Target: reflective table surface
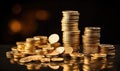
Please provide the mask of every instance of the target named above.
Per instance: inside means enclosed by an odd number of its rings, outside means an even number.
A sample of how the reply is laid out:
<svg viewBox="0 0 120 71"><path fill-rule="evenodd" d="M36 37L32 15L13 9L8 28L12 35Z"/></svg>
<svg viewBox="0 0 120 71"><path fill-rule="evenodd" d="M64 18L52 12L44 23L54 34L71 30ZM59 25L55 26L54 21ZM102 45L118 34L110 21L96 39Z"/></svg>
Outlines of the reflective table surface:
<svg viewBox="0 0 120 71"><path fill-rule="evenodd" d="M18 62L11 58L12 59L7 58L6 56L6 52L11 50L11 47L15 45L0 45L0 71L120 71L120 46L118 45L114 45L115 47L115 55L107 56L108 57L95 58L91 58L87 56L82 57L75 59L68 56L65 56L63 61L59 61L43 62L36 61L32 62L22 63Z"/></svg>

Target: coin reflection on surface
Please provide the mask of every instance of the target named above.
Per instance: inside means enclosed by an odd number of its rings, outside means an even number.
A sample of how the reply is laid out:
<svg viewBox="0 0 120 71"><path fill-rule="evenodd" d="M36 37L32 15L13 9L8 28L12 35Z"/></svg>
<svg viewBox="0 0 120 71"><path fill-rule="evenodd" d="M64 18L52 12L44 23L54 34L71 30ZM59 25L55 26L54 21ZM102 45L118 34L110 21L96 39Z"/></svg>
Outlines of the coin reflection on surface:
<svg viewBox="0 0 120 71"><path fill-rule="evenodd" d="M63 67L63 71L72 71L72 70L71 66L67 64L63 64L62 67Z"/></svg>
<svg viewBox="0 0 120 71"><path fill-rule="evenodd" d="M26 65L28 70L32 70L33 69L33 65L32 64L28 64Z"/></svg>
<svg viewBox="0 0 120 71"><path fill-rule="evenodd" d="M32 62L24 63L19 62L19 59L13 58L10 59L10 61L12 64L17 63L20 65L25 65L28 70L38 70L42 71L39 69L49 67L50 69L57 70L61 69L62 66L63 70L61 71L82 71L80 70L85 71L102 71L102 70L104 71L106 69L112 69L113 67L114 61L113 63L114 57L115 56L109 56L108 58L104 57L93 58L93 57L88 56L84 56L83 61L82 63L78 61L75 59L68 59L67 62L63 59L65 58L60 57L56 57L49 59L51 58L44 58L41 60L45 60L43 62L37 61ZM81 68L80 66L81 64Z"/></svg>
<svg viewBox="0 0 120 71"><path fill-rule="evenodd" d="M60 68L60 66L58 65L51 65L49 64L48 66L53 69L55 69L55 70Z"/></svg>
<svg viewBox="0 0 120 71"><path fill-rule="evenodd" d="M13 58L11 58L10 61L11 64L14 64L15 62Z"/></svg>
<svg viewBox="0 0 120 71"><path fill-rule="evenodd" d="M90 69L90 65L88 65L84 64L83 67L83 71L92 71Z"/></svg>

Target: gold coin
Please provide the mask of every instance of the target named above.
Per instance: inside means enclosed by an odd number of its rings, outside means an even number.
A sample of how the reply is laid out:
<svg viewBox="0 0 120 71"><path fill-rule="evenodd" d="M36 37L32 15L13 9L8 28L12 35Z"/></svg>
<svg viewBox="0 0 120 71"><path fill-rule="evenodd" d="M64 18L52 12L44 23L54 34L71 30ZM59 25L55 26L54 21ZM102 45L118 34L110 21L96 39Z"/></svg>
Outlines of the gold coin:
<svg viewBox="0 0 120 71"><path fill-rule="evenodd" d="M65 54L71 54L73 52L73 48L71 47L65 47Z"/></svg>
<svg viewBox="0 0 120 71"><path fill-rule="evenodd" d="M51 34L48 39L48 41L51 43L49 44L53 44L59 41L59 35L57 34Z"/></svg>

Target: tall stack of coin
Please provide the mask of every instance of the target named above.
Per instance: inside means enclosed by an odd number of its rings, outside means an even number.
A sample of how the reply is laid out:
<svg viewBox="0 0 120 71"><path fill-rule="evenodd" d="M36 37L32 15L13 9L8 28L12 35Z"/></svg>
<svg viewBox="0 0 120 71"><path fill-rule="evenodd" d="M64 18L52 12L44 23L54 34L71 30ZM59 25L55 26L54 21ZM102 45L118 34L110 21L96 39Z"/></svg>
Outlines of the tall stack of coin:
<svg viewBox="0 0 120 71"><path fill-rule="evenodd" d="M61 23L63 33L63 37L62 42L63 40L63 45L65 48L70 47L74 48L73 49L73 52L78 52L79 50L79 43L80 43L79 39L80 31L78 27L79 15L81 14L77 11L62 11L63 16L61 21L62 25Z"/></svg>
<svg viewBox="0 0 120 71"><path fill-rule="evenodd" d="M91 54L98 53L98 46L100 43L100 29L102 28L98 27L85 27L84 31L84 35L82 37L83 49L83 53L87 54Z"/></svg>

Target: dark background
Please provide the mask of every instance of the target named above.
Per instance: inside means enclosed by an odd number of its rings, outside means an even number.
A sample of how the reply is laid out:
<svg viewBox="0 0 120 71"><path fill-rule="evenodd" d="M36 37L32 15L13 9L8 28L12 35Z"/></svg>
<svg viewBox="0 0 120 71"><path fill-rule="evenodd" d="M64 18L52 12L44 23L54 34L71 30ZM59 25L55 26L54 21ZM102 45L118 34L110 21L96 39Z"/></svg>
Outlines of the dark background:
<svg viewBox="0 0 120 71"><path fill-rule="evenodd" d="M59 34L61 39L62 39L61 25L62 13L63 10L76 10L80 12L79 28L81 31L81 35L83 34L84 28L84 27L89 26L97 26L101 27L101 43L119 44L119 31L118 12L119 2L114 0L110 1L110 0L105 2L104 0L102 1L103 0L96 1L98 0L0 0L0 44L15 44L15 42L20 41L26 41L24 40L28 37L32 37L38 35L43 35L48 36L53 33L55 33ZM17 21L17 25L15 22L13 25L13 30L11 30L10 25L12 24L11 21ZM38 16L36 16L36 13L38 13ZM23 25L20 27L18 26ZM62 42L62 40L59 41Z"/></svg>

